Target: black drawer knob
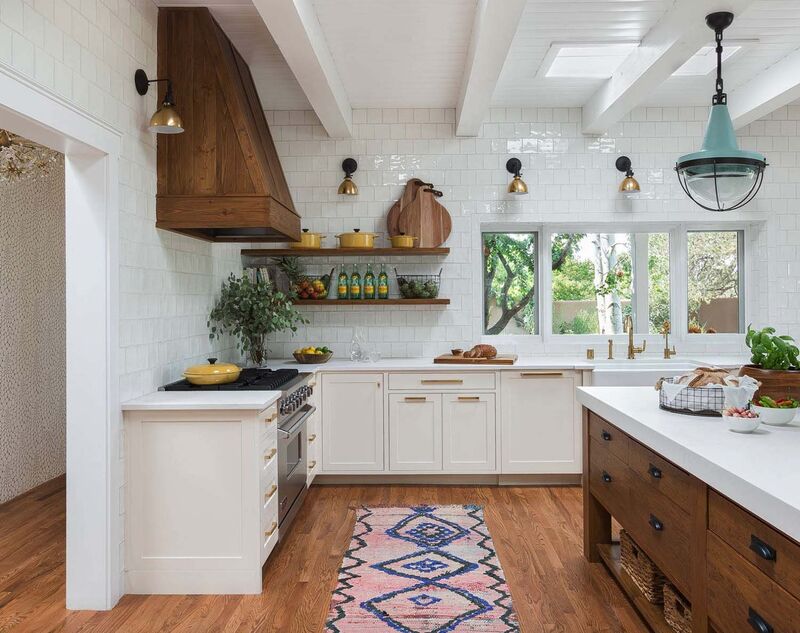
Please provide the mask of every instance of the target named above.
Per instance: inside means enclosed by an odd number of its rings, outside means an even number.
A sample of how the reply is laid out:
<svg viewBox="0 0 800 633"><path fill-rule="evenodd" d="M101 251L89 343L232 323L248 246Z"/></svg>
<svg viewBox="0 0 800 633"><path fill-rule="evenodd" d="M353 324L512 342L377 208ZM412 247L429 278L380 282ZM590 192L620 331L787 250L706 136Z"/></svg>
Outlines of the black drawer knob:
<svg viewBox="0 0 800 633"><path fill-rule="evenodd" d="M662 477L662 471L658 468L652 464L650 464L649 467L648 471L651 476L656 479L661 479Z"/></svg>
<svg viewBox="0 0 800 633"><path fill-rule="evenodd" d="M776 561L776 550L753 534L751 534L751 540L749 548L759 556L768 561Z"/></svg>
<svg viewBox="0 0 800 633"><path fill-rule="evenodd" d="M651 514L648 522L654 530L659 531L663 531L664 525L662 521L655 516Z"/></svg>
<svg viewBox="0 0 800 633"><path fill-rule="evenodd" d="M605 430L604 429L601 433L601 438L605 441L611 441L612 437L610 433Z"/></svg>
<svg viewBox="0 0 800 633"><path fill-rule="evenodd" d="M766 622L756 611L749 607L748 612L748 617L747 621L753 629L755 631L759 633L774 633L773 627Z"/></svg>
<svg viewBox="0 0 800 633"><path fill-rule="evenodd" d="M612 478L606 471L602 471L602 480L606 483L610 483L612 482Z"/></svg>

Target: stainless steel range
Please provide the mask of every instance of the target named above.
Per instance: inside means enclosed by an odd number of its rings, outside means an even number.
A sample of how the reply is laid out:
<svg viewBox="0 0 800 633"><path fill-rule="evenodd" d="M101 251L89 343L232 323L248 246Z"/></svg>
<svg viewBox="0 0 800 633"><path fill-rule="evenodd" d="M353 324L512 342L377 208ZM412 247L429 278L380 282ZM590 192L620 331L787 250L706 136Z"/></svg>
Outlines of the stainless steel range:
<svg viewBox="0 0 800 633"><path fill-rule="evenodd" d="M306 422L316 409L308 401L314 391L310 384L312 374L288 368L275 370L251 368L243 370L237 380L228 384L203 386L193 385L184 380L165 385L160 389L170 391L187 391L222 390L226 391L247 390L282 391L278 403L278 481L280 538L285 536L286 530L301 506L305 497L308 465Z"/></svg>

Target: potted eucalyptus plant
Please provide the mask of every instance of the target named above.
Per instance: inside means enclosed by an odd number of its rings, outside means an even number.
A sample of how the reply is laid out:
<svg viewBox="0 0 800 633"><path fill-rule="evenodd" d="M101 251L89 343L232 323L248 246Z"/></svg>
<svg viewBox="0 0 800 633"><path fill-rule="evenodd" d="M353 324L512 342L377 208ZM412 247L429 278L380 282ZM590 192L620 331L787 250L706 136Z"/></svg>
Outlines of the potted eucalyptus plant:
<svg viewBox="0 0 800 633"><path fill-rule="evenodd" d="M798 358L800 352L793 338L788 335L777 335L775 328L767 327L757 331L749 325L745 341L751 352L751 363L742 367L739 373L753 378L762 384L756 395L767 395L773 398L800 398L800 362Z"/></svg>
<svg viewBox="0 0 800 633"><path fill-rule="evenodd" d="M266 360L266 338L268 334L286 330L297 331L297 325L308 323L294 307L291 296L278 290L270 280L259 275L254 282L246 271L240 278L232 273L222 285L221 294L210 314L208 321L211 341L227 334L233 335L237 340L237 347L243 355L248 355L254 366L262 366Z"/></svg>

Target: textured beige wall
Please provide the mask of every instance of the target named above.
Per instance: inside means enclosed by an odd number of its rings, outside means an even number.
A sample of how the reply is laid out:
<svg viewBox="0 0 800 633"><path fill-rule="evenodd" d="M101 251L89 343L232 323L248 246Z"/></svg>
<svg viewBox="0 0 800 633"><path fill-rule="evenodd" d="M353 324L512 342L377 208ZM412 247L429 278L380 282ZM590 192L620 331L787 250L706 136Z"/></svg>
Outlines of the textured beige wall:
<svg viewBox="0 0 800 633"><path fill-rule="evenodd" d="M48 176L12 183L0 182L0 504L65 472L65 331L64 220L65 202L64 169L62 161Z"/></svg>

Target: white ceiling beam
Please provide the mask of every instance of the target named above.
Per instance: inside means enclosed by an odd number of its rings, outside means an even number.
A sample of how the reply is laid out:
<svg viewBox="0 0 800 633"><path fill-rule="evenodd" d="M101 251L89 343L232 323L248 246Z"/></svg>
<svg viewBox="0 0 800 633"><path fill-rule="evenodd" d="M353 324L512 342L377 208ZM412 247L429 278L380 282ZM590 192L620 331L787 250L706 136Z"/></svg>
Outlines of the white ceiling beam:
<svg viewBox="0 0 800 633"><path fill-rule="evenodd" d="M641 103L676 70L704 45L713 40L713 34L705 23L705 15L717 11L732 11L737 17L749 6L753 4L753 0L676 0L675 4L645 36L640 45L627 58L620 67L598 90L583 107L583 133L588 134L601 134L624 117L635 107Z"/></svg>
<svg viewBox="0 0 800 633"><path fill-rule="evenodd" d="M462 85L456 113L456 136L477 136L484 119L526 3L526 0L479 0L477 7Z"/></svg>
<svg viewBox="0 0 800 633"><path fill-rule="evenodd" d="M331 138L348 138L352 136L352 110L334 61L326 42L311 0L253 0L253 3L325 129Z"/></svg>
<svg viewBox="0 0 800 633"><path fill-rule="evenodd" d="M742 85L729 94L729 111L735 128L741 128L800 98L800 51L795 51L773 65L748 82Z"/></svg>

